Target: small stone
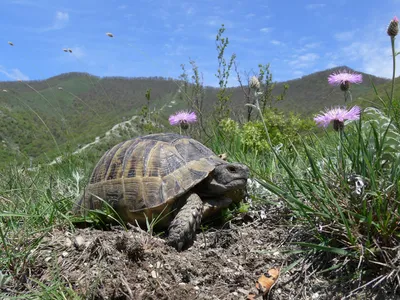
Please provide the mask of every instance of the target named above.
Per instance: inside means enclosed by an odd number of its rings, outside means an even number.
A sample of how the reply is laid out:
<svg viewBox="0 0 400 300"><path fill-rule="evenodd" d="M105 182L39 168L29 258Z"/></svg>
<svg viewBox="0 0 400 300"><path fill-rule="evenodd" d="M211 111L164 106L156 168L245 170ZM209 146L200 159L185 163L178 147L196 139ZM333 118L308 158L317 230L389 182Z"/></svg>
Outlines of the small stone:
<svg viewBox="0 0 400 300"><path fill-rule="evenodd" d="M157 261L156 266L157 269L161 268L161 262L159 261Z"/></svg>
<svg viewBox="0 0 400 300"><path fill-rule="evenodd" d="M74 243L75 247L79 249L80 248L84 245L84 238L81 236L76 236L74 240Z"/></svg>
<svg viewBox="0 0 400 300"><path fill-rule="evenodd" d="M156 272L154 269L151 273L152 278L157 278L158 276L157 272Z"/></svg>
<svg viewBox="0 0 400 300"><path fill-rule="evenodd" d="M247 295L249 294L249 291L245 289L241 288L239 288L236 290L242 294Z"/></svg>
<svg viewBox="0 0 400 300"><path fill-rule="evenodd" d="M51 259L51 257L46 257L45 260L45 262L49 262Z"/></svg>
<svg viewBox="0 0 400 300"><path fill-rule="evenodd" d="M187 283L181 282L179 283L178 284L178 285L183 286L187 285L185 284Z"/></svg>
<svg viewBox="0 0 400 300"><path fill-rule="evenodd" d="M317 292L313 294L312 295L312 299L318 299L319 297L319 293Z"/></svg>
<svg viewBox="0 0 400 300"><path fill-rule="evenodd" d="M65 252L62 252L62 257L67 257L68 256L68 252L67 251L63 251Z"/></svg>
<svg viewBox="0 0 400 300"><path fill-rule="evenodd" d="M72 242L71 239L67 238L66 238L65 242L65 246L68 247L72 246Z"/></svg>
<svg viewBox="0 0 400 300"><path fill-rule="evenodd" d="M194 289L195 290L197 291L201 289L197 286L195 286Z"/></svg>

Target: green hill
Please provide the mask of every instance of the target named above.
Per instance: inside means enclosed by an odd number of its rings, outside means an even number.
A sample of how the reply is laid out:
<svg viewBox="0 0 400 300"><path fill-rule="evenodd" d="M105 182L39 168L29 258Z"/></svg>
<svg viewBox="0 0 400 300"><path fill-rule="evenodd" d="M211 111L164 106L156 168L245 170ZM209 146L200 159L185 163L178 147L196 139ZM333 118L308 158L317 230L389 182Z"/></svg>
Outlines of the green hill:
<svg viewBox="0 0 400 300"><path fill-rule="evenodd" d="M62 153L68 148L74 150L81 144L85 144L102 135L113 126L138 114L146 103L146 90L151 89L150 109L162 109L161 118L167 126L168 115L187 106L186 100L182 100L181 82L159 77L141 78L108 77L102 78L85 73L67 73L40 81L14 82L0 82L0 161L7 161L17 156L48 160ZM276 105L283 110L306 114L315 113L326 107L344 103L343 93L336 87L332 87L327 84L327 78L332 72L350 68L340 67L311 74L295 80L276 84L275 95L282 91L284 84L288 84L289 88L285 100ZM369 78L378 86L387 83L388 80L363 73L364 83L352 86L353 99L371 98L372 90ZM228 90L232 95L232 105L235 112L240 114L245 112L245 101L240 86ZM211 111L215 103L218 89L206 87L204 91L204 109Z"/></svg>

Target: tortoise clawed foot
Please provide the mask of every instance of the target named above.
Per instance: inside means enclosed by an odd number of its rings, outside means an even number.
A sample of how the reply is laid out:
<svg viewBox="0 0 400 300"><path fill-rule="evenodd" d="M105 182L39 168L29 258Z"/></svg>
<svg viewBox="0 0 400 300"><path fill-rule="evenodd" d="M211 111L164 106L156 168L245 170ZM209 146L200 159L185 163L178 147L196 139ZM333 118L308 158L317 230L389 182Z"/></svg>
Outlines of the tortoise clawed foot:
<svg viewBox="0 0 400 300"><path fill-rule="evenodd" d="M191 194L187 199L185 204L179 211L174 219L171 223L169 227L169 235L167 241L169 245L177 249L177 251L181 251L191 245L195 239L196 231L199 228L201 221L203 209L203 202L200 197L196 194Z"/></svg>

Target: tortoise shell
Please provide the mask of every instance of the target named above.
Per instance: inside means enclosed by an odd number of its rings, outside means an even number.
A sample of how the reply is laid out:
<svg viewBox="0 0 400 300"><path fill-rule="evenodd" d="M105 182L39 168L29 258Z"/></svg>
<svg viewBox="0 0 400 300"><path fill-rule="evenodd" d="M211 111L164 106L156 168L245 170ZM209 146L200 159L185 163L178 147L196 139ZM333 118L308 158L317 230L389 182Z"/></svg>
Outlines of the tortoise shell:
<svg viewBox="0 0 400 300"><path fill-rule="evenodd" d="M205 179L214 169L217 163L224 163L220 158L204 145L193 139L176 134L168 133L161 133L144 136L122 142L107 151L99 161L95 167L83 196L77 203L76 210L81 212L85 209L101 209L105 201L111 205L125 222L132 222L136 219L139 223L143 223L146 217L150 218L160 214L168 214L174 201Z"/></svg>

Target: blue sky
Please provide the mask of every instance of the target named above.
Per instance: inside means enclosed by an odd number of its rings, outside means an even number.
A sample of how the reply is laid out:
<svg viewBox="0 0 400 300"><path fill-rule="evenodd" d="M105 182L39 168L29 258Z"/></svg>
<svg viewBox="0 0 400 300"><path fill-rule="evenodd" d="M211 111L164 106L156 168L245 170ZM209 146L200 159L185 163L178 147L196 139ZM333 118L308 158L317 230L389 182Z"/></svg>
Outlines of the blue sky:
<svg viewBox="0 0 400 300"><path fill-rule="evenodd" d="M250 1L221 0L217 1L139 0L1 0L0 5L1 16L0 21L0 80L13 80L44 79L61 73L74 71L85 72L100 76L160 76L177 78L181 72L180 64L185 63L189 68L189 59L194 59L203 75L205 84L216 86L217 54L215 44L215 37L221 24L226 26L225 36L229 37L230 43L226 52L227 57L236 52L240 72L256 71L258 63L270 63L275 81L282 81L297 78L314 72L341 65L346 65L356 70L384 77L391 77L391 51L389 38L386 34L386 27L395 14L400 17L400 0L369 0L303 1L299 0L285 1L254 0ZM73 53L64 53L62 48L71 48ZM113 32L114 38L107 37L106 32ZM230 85L237 83L233 75ZM10 40L15 46L9 46Z"/></svg>

